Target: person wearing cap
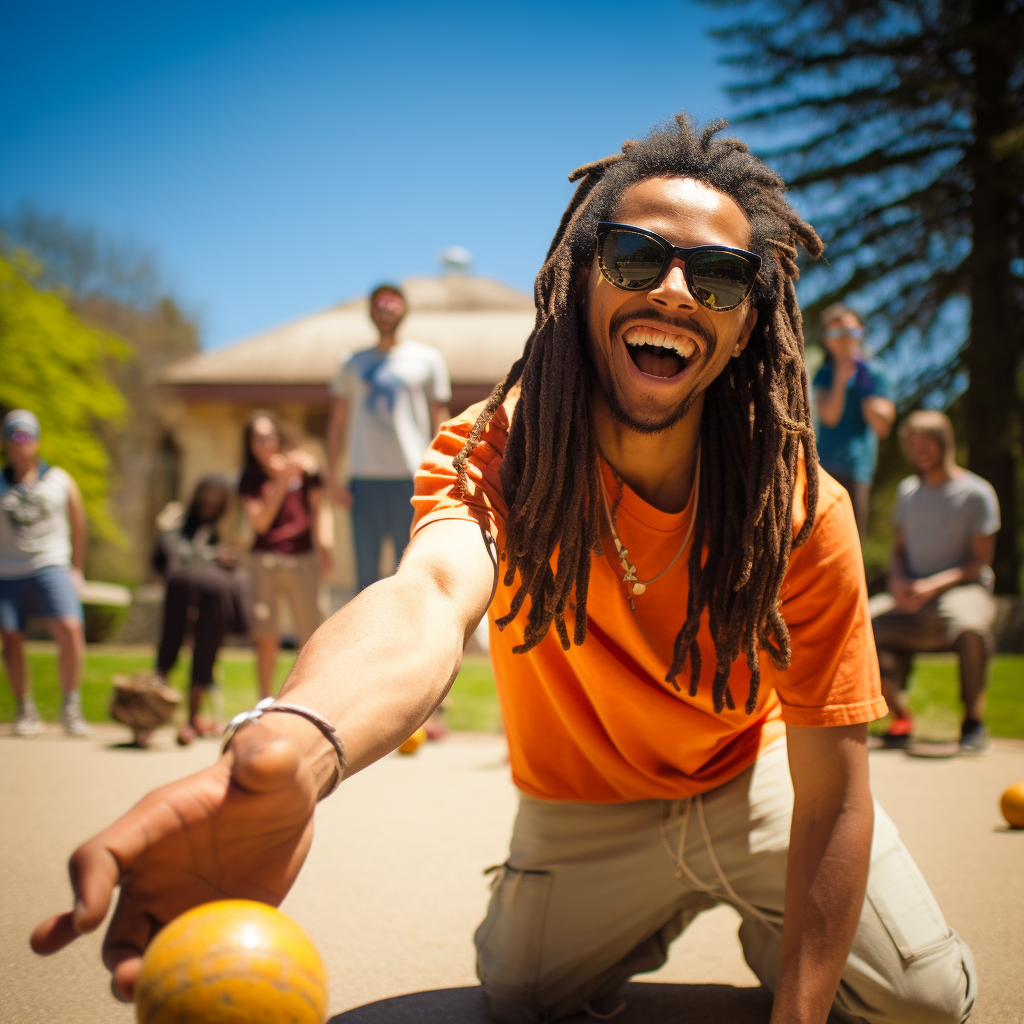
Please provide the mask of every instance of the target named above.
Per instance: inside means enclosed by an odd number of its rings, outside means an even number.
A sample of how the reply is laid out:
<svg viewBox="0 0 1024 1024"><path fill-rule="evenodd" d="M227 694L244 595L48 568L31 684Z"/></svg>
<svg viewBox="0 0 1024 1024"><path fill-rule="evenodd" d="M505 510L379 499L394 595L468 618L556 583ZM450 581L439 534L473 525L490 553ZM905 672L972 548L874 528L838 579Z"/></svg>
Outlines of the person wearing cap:
<svg viewBox="0 0 1024 1024"><path fill-rule="evenodd" d="M39 458L40 426L33 412L17 408L6 415L0 428L6 465L0 477L0 626L4 666L18 706L14 729L16 735L33 735L43 728L32 694L23 645L27 619L31 615L41 616L58 645L58 664L62 695L60 719L66 734L83 736L91 732L82 715L79 685L85 647L82 609L77 586L82 580L86 541L86 516L81 494L72 477L60 467L51 466Z"/></svg>
<svg viewBox="0 0 1024 1024"><path fill-rule="evenodd" d="M876 466L879 440L889 436L897 415L889 383L881 362L867 358L862 349L864 328L857 314L847 306L836 302L820 314L826 360L816 374L813 383L818 422L816 434L820 464L850 495L861 539L866 536L871 488Z"/></svg>

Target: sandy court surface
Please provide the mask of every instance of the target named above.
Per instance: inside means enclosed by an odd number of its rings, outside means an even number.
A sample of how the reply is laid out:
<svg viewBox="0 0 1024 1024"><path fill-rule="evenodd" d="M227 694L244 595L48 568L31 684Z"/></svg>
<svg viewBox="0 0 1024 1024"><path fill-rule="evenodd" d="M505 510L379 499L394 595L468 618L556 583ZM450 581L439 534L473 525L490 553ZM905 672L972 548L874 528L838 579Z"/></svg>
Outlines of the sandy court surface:
<svg viewBox="0 0 1024 1024"><path fill-rule="evenodd" d="M331 972L333 1024L408 1024L431 1021L474 1024L486 1022L475 981L471 935L484 912L488 891L482 869L504 861L515 803L500 737L461 734L407 758L393 755L350 781L318 811L317 835L307 866L283 907L311 933ZM217 755L210 740L179 751L165 730L151 751L117 748L126 732L107 727L87 741L72 741L55 732L30 740L0 735L0 866L5 884L0 909L0 1022L112 1024L134 1020L131 1008L113 1002L99 960L100 933L86 937L53 958L41 961L28 951L27 935L37 920L70 904L65 865L70 851L152 787L206 765ZM988 758L928 761L883 751L871 755L875 793L895 820L951 924L972 945L979 969L981 994L973 1020L982 1024L1024 1024L1024 833L1002 828L997 799L1007 784L1024 778L1024 742L1000 741ZM722 905L700 917L674 946L667 966L629 988L629 1008L616 1021L767 1023L771 1002L742 960L736 934L738 916Z"/></svg>

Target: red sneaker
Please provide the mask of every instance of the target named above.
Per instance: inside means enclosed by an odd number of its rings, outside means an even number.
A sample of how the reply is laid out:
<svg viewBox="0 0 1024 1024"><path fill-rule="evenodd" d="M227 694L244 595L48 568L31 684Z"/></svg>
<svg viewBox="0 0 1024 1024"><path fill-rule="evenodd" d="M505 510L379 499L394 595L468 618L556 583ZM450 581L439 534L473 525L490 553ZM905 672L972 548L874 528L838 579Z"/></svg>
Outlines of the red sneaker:
<svg viewBox="0 0 1024 1024"><path fill-rule="evenodd" d="M897 717L892 720L887 731L881 736L882 744L885 748L907 749L910 745L912 739L913 723L910 717Z"/></svg>

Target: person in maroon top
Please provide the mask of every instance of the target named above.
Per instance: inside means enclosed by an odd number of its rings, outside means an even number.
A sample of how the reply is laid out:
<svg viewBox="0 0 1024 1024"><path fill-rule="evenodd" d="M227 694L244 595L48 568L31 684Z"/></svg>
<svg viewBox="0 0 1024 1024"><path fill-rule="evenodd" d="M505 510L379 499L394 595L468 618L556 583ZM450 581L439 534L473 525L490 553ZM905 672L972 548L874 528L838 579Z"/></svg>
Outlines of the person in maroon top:
<svg viewBox="0 0 1024 1024"><path fill-rule="evenodd" d="M286 444L276 417L262 410L250 416L244 431L244 466L238 489L245 514L256 535L250 563L253 588L253 634L257 649L257 669L261 697L270 696L280 643L279 610L281 596L288 598L300 650L323 619L317 600L320 576L331 571L333 541L329 519L320 515L323 483L315 461L309 454Z"/></svg>

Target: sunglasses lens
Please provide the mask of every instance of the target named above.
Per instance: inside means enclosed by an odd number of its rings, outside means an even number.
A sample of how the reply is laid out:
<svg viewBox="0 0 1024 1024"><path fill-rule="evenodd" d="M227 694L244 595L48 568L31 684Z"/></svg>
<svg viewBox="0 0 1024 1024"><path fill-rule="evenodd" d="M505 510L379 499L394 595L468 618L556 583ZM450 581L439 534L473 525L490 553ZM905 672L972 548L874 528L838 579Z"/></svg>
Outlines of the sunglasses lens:
<svg viewBox="0 0 1024 1024"><path fill-rule="evenodd" d="M689 261L689 271L694 297L711 310L728 310L740 304L749 293L756 275L756 266L736 253L710 251L696 254Z"/></svg>
<svg viewBox="0 0 1024 1024"><path fill-rule="evenodd" d="M643 290L650 287L660 274L665 262L665 248L655 240L639 234L622 230L609 230L600 241L599 260L602 272L611 284L626 290Z"/></svg>

